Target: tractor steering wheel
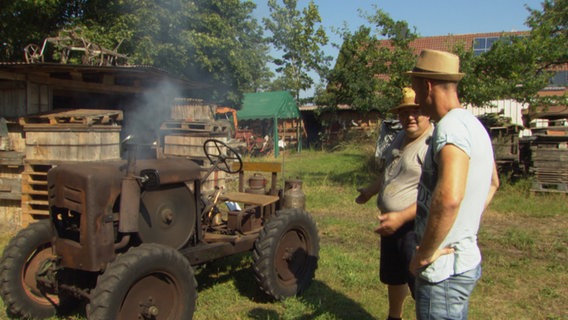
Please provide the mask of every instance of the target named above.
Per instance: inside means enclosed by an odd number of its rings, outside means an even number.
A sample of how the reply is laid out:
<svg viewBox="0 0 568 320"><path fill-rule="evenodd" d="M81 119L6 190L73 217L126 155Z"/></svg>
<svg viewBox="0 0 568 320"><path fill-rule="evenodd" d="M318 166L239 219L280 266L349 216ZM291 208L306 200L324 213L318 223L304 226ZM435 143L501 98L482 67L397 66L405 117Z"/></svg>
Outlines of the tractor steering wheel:
<svg viewBox="0 0 568 320"><path fill-rule="evenodd" d="M240 156L236 150L230 147L225 143L221 141L214 139L209 139L205 141L203 146L204 152L207 157L212 163L213 166L224 172L232 174L240 172L243 166L243 162ZM236 167L231 165L230 161L236 161L239 163Z"/></svg>

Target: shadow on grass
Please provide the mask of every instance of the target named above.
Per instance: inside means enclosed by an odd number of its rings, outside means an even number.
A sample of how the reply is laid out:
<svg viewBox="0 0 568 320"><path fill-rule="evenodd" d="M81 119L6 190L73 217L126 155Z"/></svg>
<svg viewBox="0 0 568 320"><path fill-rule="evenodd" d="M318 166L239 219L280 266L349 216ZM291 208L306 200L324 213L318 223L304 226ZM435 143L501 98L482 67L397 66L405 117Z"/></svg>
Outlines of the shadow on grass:
<svg viewBox="0 0 568 320"><path fill-rule="evenodd" d="M256 282L252 268L252 260L248 252L238 255L229 257L216 261L205 266L196 273L196 277L198 284L198 291L202 291L222 283L232 281L241 296L248 298L258 304L277 303L261 291ZM375 319L360 304L343 294L331 288L326 284L316 279L311 284L298 298L298 303L304 306L297 312L301 315L293 319L313 319L323 315L330 316L339 319ZM248 316L253 319L278 319L282 317L273 309L258 307L248 311Z"/></svg>
<svg viewBox="0 0 568 320"><path fill-rule="evenodd" d="M306 308L310 310L309 314L305 313L298 317L294 317L294 319L301 319L305 320L312 319L322 316L325 318L347 319L370 320L375 318L369 313L358 303L350 298L326 285L323 281L314 280L309 287L298 299ZM255 308L249 312L249 316L254 319L280 319L279 315L273 310L261 308Z"/></svg>
<svg viewBox="0 0 568 320"><path fill-rule="evenodd" d="M243 296L248 297L256 302L263 303L269 302L271 300L260 291L254 277L254 272L252 268L252 258L249 252L245 252L237 255L231 256L214 261L203 266L195 274L198 285L198 291L202 291L222 283L232 281L239 292Z"/></svg>

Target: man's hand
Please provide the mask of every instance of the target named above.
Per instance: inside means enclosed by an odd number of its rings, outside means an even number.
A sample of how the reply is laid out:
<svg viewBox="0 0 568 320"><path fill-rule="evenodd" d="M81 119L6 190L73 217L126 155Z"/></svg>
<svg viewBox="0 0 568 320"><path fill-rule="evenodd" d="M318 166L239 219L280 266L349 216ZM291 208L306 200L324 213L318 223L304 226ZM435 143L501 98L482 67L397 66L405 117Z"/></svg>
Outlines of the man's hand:
<svg viewBox="0 0 568 320"><path fill-rule="evenodd" d="M355 202L359 204L363 204L367 202L372 196L368 190L366 189L368 188L359 188L356 190L360 193L359 195L355 200Z"/></svg>
<svg viewBox="0 0 568 320"><path fill-rule="evenodd" d="M420 247L417 247L416 253L413 257L409 265L409 270L415 277L421 269L425 268L439 258L440 256L454 253L454 249L450 247L445 248L436 250L432 256L426 257L423 256L420 251Z"/></svg>
<svg viewBox="0 0 568 320"><path fill-rule="evenodd" d="M378 218L381 224L373 230L382 236L389 236L395 233L405 222L400 213L398 212L392 212L379 215Z"/></svg>

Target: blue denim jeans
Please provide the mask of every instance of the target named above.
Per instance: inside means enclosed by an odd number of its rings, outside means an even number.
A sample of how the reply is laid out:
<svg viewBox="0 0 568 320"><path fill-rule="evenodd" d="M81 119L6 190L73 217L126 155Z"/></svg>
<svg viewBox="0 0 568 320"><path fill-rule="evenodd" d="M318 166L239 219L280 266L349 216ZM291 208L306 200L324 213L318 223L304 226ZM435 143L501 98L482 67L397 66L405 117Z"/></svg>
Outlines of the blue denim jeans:
<svg viewBox="0 0 568 320"><path fill-rule="evenodd" d="M416 277L415 289L416 311L416 316L418 320L435 319L467 319L468 313L468 304L469 298L477 282L481 275L481 264L473 269L457 275L454 275L444 281L436 283L431 283L419 277Z"/></svg>

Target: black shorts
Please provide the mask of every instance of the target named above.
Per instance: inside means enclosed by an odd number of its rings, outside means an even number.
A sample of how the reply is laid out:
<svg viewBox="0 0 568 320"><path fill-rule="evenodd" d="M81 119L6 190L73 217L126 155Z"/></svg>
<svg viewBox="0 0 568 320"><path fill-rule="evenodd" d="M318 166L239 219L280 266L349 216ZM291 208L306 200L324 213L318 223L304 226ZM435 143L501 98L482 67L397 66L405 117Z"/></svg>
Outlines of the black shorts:
<svg viewBox="0 0 568 320"><path fill-rule="evenodd" d="M389 236L381 236L380 251L380 270L379 274L381 282L390 285L402 285L408 283L413 285L414 279L409 271L409 263L416 250L417 240L414 231L414 223L411 222L404 225L393 234Z"/></svg>

